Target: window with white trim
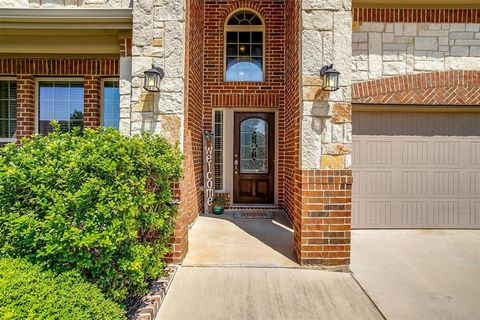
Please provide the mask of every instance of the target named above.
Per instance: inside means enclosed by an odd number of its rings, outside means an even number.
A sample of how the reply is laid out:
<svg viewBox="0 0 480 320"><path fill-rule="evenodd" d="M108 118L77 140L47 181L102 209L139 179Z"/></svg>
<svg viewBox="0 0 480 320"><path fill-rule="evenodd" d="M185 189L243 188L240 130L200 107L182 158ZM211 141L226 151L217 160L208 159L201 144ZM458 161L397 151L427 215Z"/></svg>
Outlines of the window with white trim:
<svg viewBox="0 0 480 320"><path fill-rule="evenodd" d="M51 120L56 120L63 131L69 131L76 127L83 128L84 96L84 86L83 81L39 81L38 116L38 133L43 134L47 134L53 131L51 124Z"/></svg>
<svg viewBox="0 0 480 320"><path fill-rule="evenodd" d="M229 82L233 81L248 82L264 82L264 25L259 16L252 12L247 10L239 10L229 17L225 27L225 81Z"/></svg>
<svg viewBox="0 0 480 320"><path fill-rule="evenodd" d="M102 115L102 125L105 127L112 127L118 130L119 129L120 115L120 103L119 84L119 80L105 80L103 83L103 91L102 95L103 99L102 106L103 104Z"/></svg>
<svg viewBox="0 0 480 320"><path fill-rule="evenodd" d="M223 190L224 187L223 182L223 122L224 114L222 110L215 110L214 113L214 163L215 185L215 190Z"/></svg>
<svg viewBox="0 0 480 320"><path fill-rule="evenodd" d="M16 133L16 109L17 105L16 88L16 80L0 80L0 145L10 142L15 141Z"/></svg>

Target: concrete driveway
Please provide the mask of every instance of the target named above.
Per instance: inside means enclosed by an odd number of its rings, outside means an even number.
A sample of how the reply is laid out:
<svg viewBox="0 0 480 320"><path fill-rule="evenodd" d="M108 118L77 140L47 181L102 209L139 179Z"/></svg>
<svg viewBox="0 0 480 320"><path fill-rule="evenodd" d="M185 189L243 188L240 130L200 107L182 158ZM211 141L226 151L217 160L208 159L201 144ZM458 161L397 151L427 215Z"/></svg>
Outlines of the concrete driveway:
<svg viewBox="0 0 480 320"><path fill-rule="evenodd" d="M180 267L176 275L157 316L155 320L283 320L364 320L371 319L379 320L383 319L373 304L355 281L350 273L345 273L289 268L229 267Z"/></svg>
<svg viewBox="0 0 480 320"><path fill-rule="evenodd" d="M351 269L355 277L366 291L388 320L431 319L480 319L480 231L476 230L354 230L352 234L352 256Z"/></svg>

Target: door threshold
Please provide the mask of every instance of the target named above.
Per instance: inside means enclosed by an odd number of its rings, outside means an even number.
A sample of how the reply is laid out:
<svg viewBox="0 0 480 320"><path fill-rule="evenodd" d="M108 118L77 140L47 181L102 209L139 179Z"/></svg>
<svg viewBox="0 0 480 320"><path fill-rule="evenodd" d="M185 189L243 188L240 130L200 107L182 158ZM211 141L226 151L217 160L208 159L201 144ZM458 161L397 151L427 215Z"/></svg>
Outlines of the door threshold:
<svg viewBox="0 0 480 320"><path fill-rule="evenodd" d="M278 208L278 206L274 204L257 204L239 203L235 203L230 208L235 209L244 208L246 209L250 208L255 209L264 209L262 208L269 209L274 209Z"/></svg>

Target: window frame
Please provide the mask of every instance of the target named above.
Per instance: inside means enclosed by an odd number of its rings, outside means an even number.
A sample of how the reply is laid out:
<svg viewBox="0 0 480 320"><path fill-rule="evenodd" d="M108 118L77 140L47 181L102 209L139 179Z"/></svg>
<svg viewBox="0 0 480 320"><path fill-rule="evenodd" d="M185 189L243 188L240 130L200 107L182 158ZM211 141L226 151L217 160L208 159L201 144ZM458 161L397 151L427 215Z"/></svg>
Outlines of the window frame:
<svg viewBox="0 0 480 320"><path fill-rule="evenodd" d="M266 78L265 62L266 50L266 32L265 21L263 17L256 11L250 8L240 8L231 12L226 18L224 22L223 39L224 43L223 48L223 83L243 83L247 84L252 83L264 83ZM262 32L262 81L226 81L227 63L227 32ZM250 12L255 15L261 20L262 24L260 25L227 25L230 18L236 14L242 11L246 11Z"/></svg>
<svg viewBox="0 0 480 320"><path fill-rule="evenodd" d="M15 137L13 138L4 138L0 137L0 145L6 144L12 142L17 142L16 133L15 131ZM17 82L17 78L15 77L0 77L0 81L13 81ZM17 121L18 107L18 97L17 93L18 87L17 85L16 92L16 96L17 94L16 100L17 104L16 108L17 108L15 119L16 124L18 125Z"/></svg>
<svg viewBox="0 0 480 320"><path fill-rule="evenodd" d="M40 122L39 115L40 117L39 110L39 105L40 101L39 100L40 90L39 90L41 81L42 82L80 82L83 84L84 94L84 104L85 102L85 81L84 77L64 77L66 78L58 77L38 77L40 78L35 78L35 89L34 93L35 97L35 122L34 131L36 134L40 134L39 131L39 120Z"/></svg>
<svg viewBox="0 0 480 320"><path fill-rule="evenodd" d="M106 78L101 78L100 101L100 126L104 128L104 86L105 82L111 82L113 81L118 82L119 94L120 97L120 78L118 77L108 77ZM120 100L119 102L119 129L117 130L120 130L120 119L121 121L120 112Z"/></svg>

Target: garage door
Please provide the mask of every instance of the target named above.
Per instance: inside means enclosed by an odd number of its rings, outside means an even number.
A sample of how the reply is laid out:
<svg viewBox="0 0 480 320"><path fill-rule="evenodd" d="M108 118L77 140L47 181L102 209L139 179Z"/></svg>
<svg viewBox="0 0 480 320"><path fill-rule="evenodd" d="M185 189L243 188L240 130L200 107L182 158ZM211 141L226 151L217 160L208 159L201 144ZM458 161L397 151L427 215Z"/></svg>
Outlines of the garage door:
<svg viewBox="0 0 480 320"><path fill-rule="evenodd" d="M353 111L353 144L352 163L353 173L352 224L353 228L480 228L480 113L361 112Z"/></svg>

